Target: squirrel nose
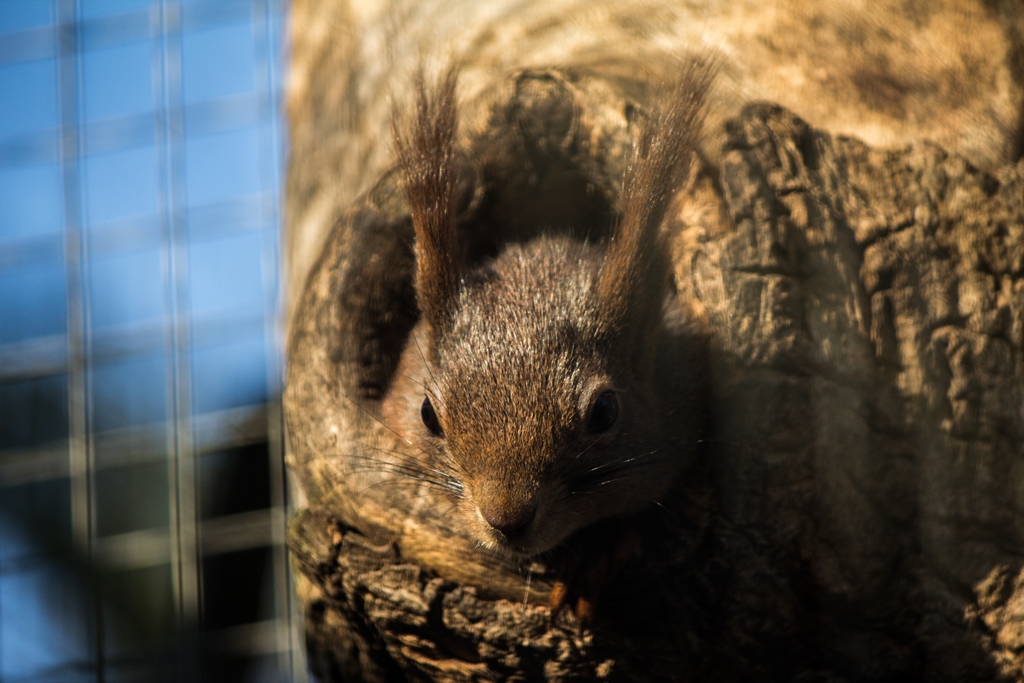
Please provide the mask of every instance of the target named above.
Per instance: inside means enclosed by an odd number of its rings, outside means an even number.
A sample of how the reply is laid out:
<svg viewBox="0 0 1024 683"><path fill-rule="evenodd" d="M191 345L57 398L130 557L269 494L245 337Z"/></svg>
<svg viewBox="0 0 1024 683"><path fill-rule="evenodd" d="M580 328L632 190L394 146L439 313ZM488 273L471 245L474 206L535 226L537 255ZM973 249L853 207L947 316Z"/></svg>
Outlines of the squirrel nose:
<svg viewBox="0 0 1024 683"><path fill-rule="evenodd" d="M486 522L497 531L510 538L515 536L523 530L534 518L536 508L532 506L518 506L509 508L497 508L491 509L483 507L479 508L481 515Z"/></svg>

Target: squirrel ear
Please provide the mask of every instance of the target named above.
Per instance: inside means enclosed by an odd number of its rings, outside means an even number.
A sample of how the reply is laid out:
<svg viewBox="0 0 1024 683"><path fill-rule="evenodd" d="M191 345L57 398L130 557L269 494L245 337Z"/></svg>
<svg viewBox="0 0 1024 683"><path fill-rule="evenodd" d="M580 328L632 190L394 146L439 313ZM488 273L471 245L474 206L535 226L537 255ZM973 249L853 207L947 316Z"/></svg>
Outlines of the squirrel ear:
<svg viewBox="0 0 1024 683"><path fill-rule="evenodd" d="M458 296L458 275L456 235L457 206L456 200L455 134L457 127L457 111L455 93L458 71L453 65L428 89L421 69L416 78L416 107L409 131L403 132L395 116L392 122L393 138L405 183L405 192L410 207L415 234L417 268L416 285L419 307L431 331L431 339L448 324Z"/></svg>
<svg viewBox="0 0 1024 683"><path fill-rule="evenodd" d="M603 314L613 330L642 335L659 321L666 291L670 266L661 235L661 225L672 198L687 179L694 154L698 148L709 90L718 67L714 61L694 60L684 66L679 81L646 119L634 144L624 178L623 193L623 214L611 237L597 285L597 292Z"/></svg>

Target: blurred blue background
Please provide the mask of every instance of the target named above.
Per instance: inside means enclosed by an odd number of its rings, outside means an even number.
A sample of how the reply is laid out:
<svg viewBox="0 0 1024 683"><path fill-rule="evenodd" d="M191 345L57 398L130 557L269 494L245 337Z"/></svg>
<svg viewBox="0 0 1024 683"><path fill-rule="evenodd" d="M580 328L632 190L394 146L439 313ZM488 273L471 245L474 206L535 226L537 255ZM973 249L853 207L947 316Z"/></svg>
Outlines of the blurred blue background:
<svg viewBox="0 0 1024 683"><path fill-rule="evenodd" d="M280 182L285 155L281 114L284 0L0 0L0 681L304 681L296 619L289 595L284 535L287 513L278 394L282 374L278 271Z"/></svg>

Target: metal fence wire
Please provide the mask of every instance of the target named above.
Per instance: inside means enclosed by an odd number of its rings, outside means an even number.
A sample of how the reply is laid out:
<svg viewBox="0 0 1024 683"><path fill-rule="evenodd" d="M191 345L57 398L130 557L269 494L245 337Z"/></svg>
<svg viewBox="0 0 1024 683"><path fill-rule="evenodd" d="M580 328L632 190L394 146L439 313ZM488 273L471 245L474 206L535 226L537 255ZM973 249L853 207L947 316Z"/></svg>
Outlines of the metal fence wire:
<svg viewBox="0 0 1024 683"><path fill-rule="evenodd" d="M305 681L284 542L287 508L282 452L278 242L280 174L284 156L280 115L284 0L0 0L0 681Z"/></svg>

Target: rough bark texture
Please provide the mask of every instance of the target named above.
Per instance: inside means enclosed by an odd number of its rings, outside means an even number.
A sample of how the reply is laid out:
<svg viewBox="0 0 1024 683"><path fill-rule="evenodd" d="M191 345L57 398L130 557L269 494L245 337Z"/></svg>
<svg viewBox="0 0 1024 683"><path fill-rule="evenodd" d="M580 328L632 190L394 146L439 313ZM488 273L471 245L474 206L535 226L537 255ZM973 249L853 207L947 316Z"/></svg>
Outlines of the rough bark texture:
<svg viewBox="0 0 1024 683"><path fill-rule="evenodd" d="M706 153L713 158L722 145L721 121L736 114L746 100L779 102L813 125L833 133L854 135L875 146L899 146L928 138L988 171L1017 160L1024 151L1024 13L1020 0L834 0L827 2L738 0L388 0L292 0L292 38L288 93L292 160L288 175L286 252L291 309L329 230L355 198L370 188L391 162L390 127L392 107L409 107L413 71L423 62L435 68L455 58L463 65L459 99L469 103L512 70L528 67L575 66L633 82L632 98L642 97L643 84L670 74L676 60L694 51L711 53L723 63Z"/></svg>
<svg viewBox="0 0 1024 683"><path fill-rule="evenodd" d="M985 171L929 142L883 150L812 127L782 106L755 102L728 118L702 171L680 197L672 229L678 301L704 324L712 340L713 435L698 467L660 509L644 519L645 553L607 589L594 627L581 632L566 618L552 625L545 601L552 575L542 563L523 568L482 552L447 516L443 495L398 473L392 434L379 422L376 407L417 313L412 290L411 227L395 174L385 171L337 222L312 268L291 324L286 402L292 467L309 505L292 522L290 538L313 668L323 682L348 676L368 680L634 680L963 681L1024 680L1024 162L993 164ZM528 223L533 212L557 211L554 198L587 203L598 221L615 214L630 112L646 103L641 74L611 76L608 69L562 68L519 71L477 91L461 139L471 164L460 179L466 212L487 210ZM292 172L292 189L307 172ZM304 161L300 143L291 164Z"/></svg>

